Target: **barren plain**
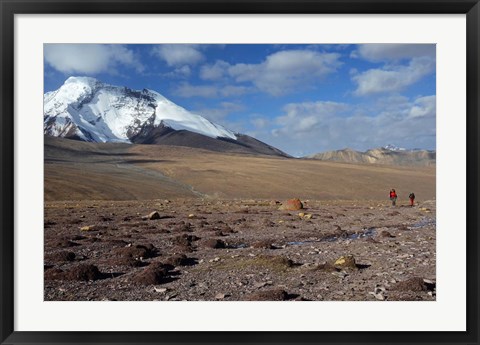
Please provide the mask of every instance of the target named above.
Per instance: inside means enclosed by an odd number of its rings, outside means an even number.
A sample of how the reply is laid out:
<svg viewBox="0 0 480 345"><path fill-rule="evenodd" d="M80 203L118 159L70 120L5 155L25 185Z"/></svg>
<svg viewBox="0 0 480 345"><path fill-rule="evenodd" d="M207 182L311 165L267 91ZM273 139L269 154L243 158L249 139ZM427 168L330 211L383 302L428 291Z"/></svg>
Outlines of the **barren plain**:
<svg viewBox="0 0 480 345"><path fill-rule="evenodd" d="M95 144L45 137L45 199L44 238L45 300L216 300L235 301L258 300L436 300L436 237L435 168L361 165L239 154L227 154L183 147L147 145ZM301 199L304 208L281 210L287 199ZM392 207L388 199L389 188L395 188L399 194L398 206ZM412 190L417 196L415 207L408 206L407 196Z"/></svg>

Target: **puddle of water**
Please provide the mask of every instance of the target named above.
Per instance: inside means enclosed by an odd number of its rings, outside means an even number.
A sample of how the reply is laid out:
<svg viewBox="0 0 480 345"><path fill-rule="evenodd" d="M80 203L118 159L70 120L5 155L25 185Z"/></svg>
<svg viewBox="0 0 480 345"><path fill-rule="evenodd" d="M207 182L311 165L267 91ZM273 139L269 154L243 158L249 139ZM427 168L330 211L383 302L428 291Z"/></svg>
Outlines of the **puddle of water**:
<svg viewBox="0 0 480 345"><path fill-rule="evenodd" d="M409 228L414 229L416 229L424 227L431 225L436 226L436 219L430 218L424 218L419 221L419 222L412 224L414 225L409 226Z"/></svg>
<svg viewBox="0 0 480 345"><path fill-rule="evenodd" d="M243 243L239 244L230 245L229 248L234 249L248 248L249 246L247 244Z"/></svg>
<svg viewBox="0 0 480 345"><path fill-rule="evenodd" d="M356 239L368 237L372 237L376 235L376 231L375 228L368 228L368 229L361 233L352 234L347 237L349 239Z"/></svg>
<svg viewBox="0 0 480 345"><path fill-rule="evenodd" d="M303 245L308 244L314 242L312 241L295 241L291 242L288 242L285 244L290 245Z"/></svg>
<svg viewBox="0 0 480 345"><path fill-rule="evenodd" d="M287 245L303 245L308 244L314 242L334 242L340 239L350 239L354 240L368 237L372 237L376 235L376 229L374 228L369 228L363 232L349 235L345 237L341 237L335 236L323 238L321 241L299 241L287 242Z"/></svg>

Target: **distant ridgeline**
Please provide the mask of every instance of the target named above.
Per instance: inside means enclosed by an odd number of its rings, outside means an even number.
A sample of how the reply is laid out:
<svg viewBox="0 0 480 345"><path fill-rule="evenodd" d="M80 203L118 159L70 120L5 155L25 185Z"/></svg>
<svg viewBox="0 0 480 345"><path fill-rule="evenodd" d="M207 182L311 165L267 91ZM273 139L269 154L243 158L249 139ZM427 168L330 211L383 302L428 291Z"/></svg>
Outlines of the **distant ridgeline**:
<svg viewBox="0 0 480 345"><path fill-rule="evenodd" d="M364 152L357 151L350 149L346 149L319 153L307 156L304 158L326 161L330 161L350 163L369 164L399 165L410 166L434 166L436 163L436 152L427 150L408 150L395 147L391 145L386 146L381 148L371 149Z"/></svg>

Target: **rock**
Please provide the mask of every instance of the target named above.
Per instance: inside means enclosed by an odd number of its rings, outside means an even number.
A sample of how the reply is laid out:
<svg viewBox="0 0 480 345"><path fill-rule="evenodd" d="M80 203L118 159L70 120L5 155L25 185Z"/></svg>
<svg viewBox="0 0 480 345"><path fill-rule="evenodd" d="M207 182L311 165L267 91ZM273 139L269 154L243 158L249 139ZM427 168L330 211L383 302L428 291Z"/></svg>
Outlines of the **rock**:
<svg viewBox="0 0 480 345"><path fill-rule="evenodd" d="M125 247L116 249L114 253L122 257L128 258L132 258L137 260L143 258L142 259L155 257L157 254L157 249L151 244L139 244L132 246L132 245Z"/></svg>
<svg viewBox="0 0 480 345"><path fill-rule="evenodd" d="M403 291L427 291L428 289L427 284L425 283L423 278L419 277L415 277L399 282L395 284L392 288L392 290Z"/></svg>
<svg viewBox="0 0 480 345"><path fill-rule="evenodd" d="M286 201L280 206L279 210L293 211L297 211L298 210L303 209L303 205L301 201L297 198L293 199L290 199Z"/></svg>
<svg viewBox="0 0 480 345"><path fill-rule="evenodd" d="M150 213L147 217L147 219L152 220L156 220L161 219L161 217L158 211L154 211Z"/></svg>
<svg viewBox="0 0 480 345"><path fill-rule="evenodd" d="M161 293L165 293L167 290L167 288L159 288L155 286L153 288L155 292Z"/></svg>
<svg viewBox="0 0 480 345"><path fill-rule="evenodd" d="M226 297L230 295L228 295L223 293L219 293L215 295L215 299L220 300L220 299L224 299Z"/></svg>
<svg viewBox="0 0 480 345"><path fill-rule="evenodd" d="M133 279L135 282L146 285L155 285L160 284L165 282L165 278L167 277L170 266L157 262L158 263L153 263L136 275Z"/></svg>
<svg viewBox="0 0 480 345"><path fill-rule="evenodd" d="M190 246L193 241L196 241L200 239L200 238L194 235L183 234L175 237L172 240L173 243L178 245L185 246Z"/></svg>
<svg viewBox="0 0 480 345"><path fill-rule="evenodd" d="M91 226L84 226L79 229L82 231L91 231L95 230L95 228L92 224Z"/></svg>
<svg viewBox="0 0 480 345"><path fill-rule="evenodd" d="M93 281L102 278L102 274L100 272L97 266L89 264L81 264L76 266L65 272L65 280L88 281Z"/></svg>
<svg viewBox="0 0 480 345"><path fill-rule="evenodd" d="M217 239L207 239L207 240L203 242L204 246L208 248L219 249L221 249L226 248L226 244L224 241Z"/></svg>
<svg viewBox="0 0 480 345"><path fill-rule="evenodd" d="M166 259L164 262L173 266L188 266L193 265L195 264L196 260L192 258L188 258L186 255L182 254L175 254Z"/></svg>
<svg viewBox="0 0 480 345"><path fill-rule="evenodd" d="M307 219L308 220L312 218L312 214L305 214L303 217L303 219Z"/></svg>
<svg viewBox="0 0 480 345"><path fill-rule="evenodd" d="M356 265L355 259L353 255L345 255L347 256L342 256L335 261L333 266L336 268L354 268L358 267Z"/></svg>
<svg viewBox="0 0 480 345"><path fill-rule="evenodd" d="M272 282L270 281L266 282L259 282L254 284L253 286L258 289L263 287L267 285L272 285Z"/></svg>
<svg viewBox="0 0 480 345"><path fill-rule="evenodd" d="M74 261L76 256L75 253L66 251L60 251L62 252L53 253L55 254L46 255L46 259L48 260L55 261Z"/></svg>
<svg viewBox="0 0 480 345"><path fill-rule="evenodd" d="M380 236L382 237L392 238L396 237L389 232L389 231L383 230L382 232L381 230Z"/></svg>

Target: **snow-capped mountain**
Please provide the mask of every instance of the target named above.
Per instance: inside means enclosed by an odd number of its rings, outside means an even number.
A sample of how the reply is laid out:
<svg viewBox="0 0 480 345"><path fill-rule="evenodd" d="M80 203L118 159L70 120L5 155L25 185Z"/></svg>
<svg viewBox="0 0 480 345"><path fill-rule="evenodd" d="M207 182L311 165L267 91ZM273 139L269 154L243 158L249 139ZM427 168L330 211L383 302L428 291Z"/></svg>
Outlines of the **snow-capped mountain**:
<svg viewBox="0 0 480 345"><path fill-rule="evenodd" d="M383 146L383 149L391 151L406 151L406 149L404 148L398 147L392 144L388 144L385 146Z"/></svg>
<svg viewBox="0 0 480 345"><path fill-rule="evenodd" d="M190 112L169 100L156 91L146 89L140 90L134 90L124 87L108 85L94 78L86 77L69 77L58 90L45 93L44 98L44 135L93 142L116 142L150 144L164 144L195 147L218 151L245 152L284 156L288 156L279 150L251 137L233 132L218 124L213 123L200 115Z"/></svg>
<svg viewBox="0 0 480 345"><path fill-rule="evenodd" d="M87 141L100 142L130 142L145 126L154 127L162 126L177 130L186 130L214 138L218 137L236 139L235 134L222 126L211 122L199 115L192 113L170 101L157 92L145 89L137 91L122 87L107 85L93 78L85 77L69 77L58 90L46 93L44 97L44 133L52 136L76 138Z"/></svg>

